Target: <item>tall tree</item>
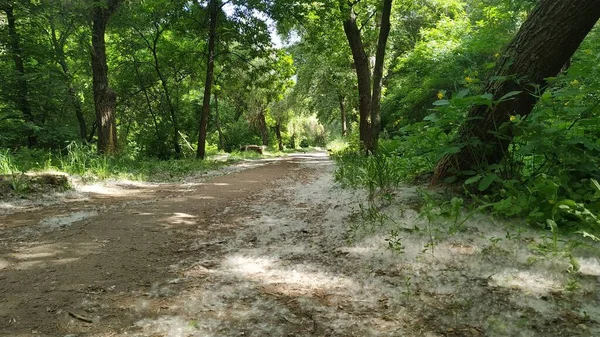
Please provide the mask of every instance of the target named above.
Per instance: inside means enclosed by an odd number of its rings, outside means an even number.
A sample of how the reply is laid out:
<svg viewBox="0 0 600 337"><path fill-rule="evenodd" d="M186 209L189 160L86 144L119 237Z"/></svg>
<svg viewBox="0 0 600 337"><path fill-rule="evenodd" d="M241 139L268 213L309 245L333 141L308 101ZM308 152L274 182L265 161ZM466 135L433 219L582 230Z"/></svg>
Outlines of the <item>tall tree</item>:
<svg viewBox="0 0 600 337"><path fill-rule="evenodd" d="M207 128L210 111L210 106L211 92L214 76L215 52L217 21L218 17L223 5L222 5L220 0L210 0L208 5L209 19L209 31L207 51L207 66L204 90L204 94L199 126L197 152L196 157L199 159L205 159L205 151Z"/></svg>
<svg viewBox="0 0 600 337"><path fill-rule="evenodd" d="M17 108L22 114L26 121L31 124L34 124L34 117L29 100L29 85L27 81L24 63L24 58L19 33L17 29L16 20L14 13L14 7L12 1L4 1L0 3L0 9L6 13L10 43L10 49L17 74L17 94L15 98L15 101ZM37 137L31 127L29 133L27 136L27 143L30 148L37 144Z"/></svg>
<svg viewBox="0 0 600 337"><path fill-rule="evenodd" d="M352 54L358 82L359 99L360 131L360 139L364 146L367 153L374 153L377 148L377 144L379 136L381 119L380 114L382 88L383 72L386 46L390 30L390 20L392 0L384 0L381 12L380 31L377 46L373 71L371 72L370 60L361 36L361 30L358 25L357 20L357 15L354 8L356 1L350 2L346 0L341 0L340 5L340 10L343 16L343 26Z"/></svg>
<svg viewBox="0 0 600 337"><path fill-rule="evenodd" d="M106 0L106 3L99 3L95 4L92 10L92 43L91 58L93 77L93 84L94 100L98 131L98 152L105 154L112 154L117 152L116 107L117 93L109 86L105 36L109 20L123 0Z"/></svg>
<svg viewBox="0 0 600 337"><path fill-rule="evenodd" d="M600 17L600 2L593 0L540 0L520 29L514 39L509 43L497 65L494 76L487 86L486 91L493 94L493 104L476 106L470 110L467 120L461 127L456 143L461 146L460 151L445 156L438 162L432 182L438 182L447 177L484 165L499 163L506 154L513 135L509 122L511 117L516 115L525 116L531 112L539 97L547 87L546 79L557 75L568 62L583 40L596 23Z"/></svg>

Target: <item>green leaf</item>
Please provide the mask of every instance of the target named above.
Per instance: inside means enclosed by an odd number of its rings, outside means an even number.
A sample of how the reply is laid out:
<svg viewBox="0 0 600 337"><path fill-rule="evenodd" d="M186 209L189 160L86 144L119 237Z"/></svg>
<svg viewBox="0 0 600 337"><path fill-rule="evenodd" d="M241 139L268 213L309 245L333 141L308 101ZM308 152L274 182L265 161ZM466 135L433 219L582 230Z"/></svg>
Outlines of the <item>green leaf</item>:
<svg viewBox="0 0 600 337"><path fill-rule="evenodd" d="M557 225L555 221L551 219L547 219L546 222L550 229L553 231L557 228Z"/></svg>
<svg viewBox="0 0 600 337"><path fill-rule="evenodd" d="M478 189L482 192L488 189L489 187L498 177L497 175L492 173L492 174L487 175L480 180L479 182Z"/></svg>
<svg viewBox="0 0 600 337"><path fill-rule="evenodd" d="M455 154L460 152L461 148L462 147L455 146L453 147L448 147L444 152L444 154Z"/></svg>
<svg viewBox="0 0 600 337"><path fill-rule="evenodd" d="M488 93L489 94L484 94L480 96L483 99L491 102L493 98L493 95Z"/></svg>
<svg viewBox="0 0 600 337"><path fill-rule="evenodd" d="M591 179L592 185L599 193L600 191L600 184L597 180L593 179Z"/></svg>
<svg viewBox="0 0 600 337"><path fill-rule="evenodd" d="M466 97L466 96L470 91L469 89L465 89L460 91L453 97L456 98L460 99L462 98Z"/></svg>
<svg viewBox="0 0 600 337"><path fill-rule="evenodd" d="M440 119L437 113L433 113L423 118L424 121L429 121L434 123L440 120Z"/></svg>
<svg viewBox="0 0 600 337"><path fill-rule="evenodd" d="M449 105L450 102L448 100L442 99L444 100L438 100L433 103L434 106L442 106Z"/></svg>
<svg viewBox="0 0 600 337"><path fill-rule="evenodd" d="M593 241L600 242L600 238L599 238L596 236L585 231L579 231L575 233L577 233L581 234L584 238L589 238L593 240Z"/></svg>
<svg viewBox="0 0 600 337"><path fill-rule="evenodd" d="M512 97L519 95L523 91L512 91L502 96L498 101L499 102L505 101L506 100Z"/></svg>
<svg viewBox="0 0 600 337"><path fill-rule="evenodd" d="M481 180L482 176L481 175L477 175L472 177L471 177L464 182L465 185L469 185L477 182Z"/></svg>
<svg viewBox="0 0 600 337"><path fill-rule="evenodd" d="M572 271L577 272L580 270L581 266L577 259L572 256L570 256L570 263L572 267Z"/></svg>

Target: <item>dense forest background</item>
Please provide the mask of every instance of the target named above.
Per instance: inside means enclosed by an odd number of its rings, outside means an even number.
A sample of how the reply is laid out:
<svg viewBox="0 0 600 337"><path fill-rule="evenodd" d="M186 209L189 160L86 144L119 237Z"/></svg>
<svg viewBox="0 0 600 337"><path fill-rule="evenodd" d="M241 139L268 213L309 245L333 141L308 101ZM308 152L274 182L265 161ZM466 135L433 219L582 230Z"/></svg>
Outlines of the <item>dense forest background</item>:
<svg viewBox="0 0 600 337"><path fill-rule="evenodd" d="M0 1L0 146L3 150L3 173L48 167L88 169L81 156L106 164L115 160L125 163L203 157L220 151L231 152L249 144L262 145L276 152L299 147L329 146L339 163L338 179L346 184L367 186L373 194L385 195L388 187L416 179L431 179L436 184L455 184L481 206L506 216L522 216L538 224L574 223L597 227L600 149L598 107L600 40L596 26L600 9L594 1L472 0L253 1L119 0L91 1L71 0Z"/></svg>

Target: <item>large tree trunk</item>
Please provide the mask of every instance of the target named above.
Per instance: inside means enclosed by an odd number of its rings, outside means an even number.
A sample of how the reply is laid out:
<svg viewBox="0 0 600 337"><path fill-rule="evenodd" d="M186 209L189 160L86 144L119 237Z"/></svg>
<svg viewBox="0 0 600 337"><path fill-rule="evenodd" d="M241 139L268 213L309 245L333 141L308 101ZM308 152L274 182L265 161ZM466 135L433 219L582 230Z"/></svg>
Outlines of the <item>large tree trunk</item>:
<svg viewBox="0 0 600 337"><path fill-rule="evenodd" d="M21 112L26 122L34 124L35 120L33 114L29 101L29 87L27 81L19 35L17 30L13 7L11 3L7 3L2 6L2 10L5 11L7 18L11 52L18 75L17 82L17 95L15 101L17 107ZM37 143L37 137L31 128L27 137L27 141L28 147L34 147Z"/></svg>
<svg viewBox="0 0 600 337"><path fill-rule="evenodd" d="M380 25L380 29L376 53L375 63L372 75L370 67L369 59L365 51L361 36L361 33L356 21L356 15L353 8L355 2L351 3L345 0L341 0L340 5L340 9L344 15L343 26L352 53L358 81L359 101L359 120L360 140L363 144L367 154L376 152L380 128L380 104L382 93L382 83L385 52L390 30L390 18L391 14L392 0L384 0Z"/></svg>
<svg viewBox="0 0 600 337"><path fill-rule="evenodd" d="M220 8L220 0L210 0L208 5L210 18L209 34L207 56L207 71L204 90L203 103L200 119L197 152L197 159L205 159L205 151L208 120L210 112L210 102L212 85L214 74L215 45L217 20Z"/></svg>
<svg viewBox="0 0 600 337"><path fill-rule="evenodd" d="M73 80L67 62L64 49L68 34L65 32L58 38L53 18L50 18L51 37L52 44L55 51L56 59L57 63L61 66L65 80L65 83L67 87L67 95L69 103L72 105L79 125L79 131L80 137L83 142L87 142L87 126L83 111L82 103L77 91L73 85ZM70 31L70 28L65 30Z"/></svg>
<svg viewBox="0 0 600 337"><path fill-rule="evenodd" d="M465 144L458 153L447 155L440 160L435 170L433 182L439 182L446 177L458 175L464 171L490 164L499 163L506 154L513 135L511 128L507 126L511 115L525 116L529 114L547 85L545 78L556 76L573 54L600 17L600 3L596 0L541 0L520 29L516 36L508 45L496 68L494 76L503 80L490 81L486 91L493 94L494 103L492 107L476 106L469 112L467 121L460 128L457 144ZM522 91L511 99L498 102L503 96L514 91Z"/></svg>
<svg viewBox="0 0 600 337"><path fill-rule="evenodd" d="M380 114L381 106L382 87L384 62L387 42L391 28L390 19L391 14L392 0L384 0L382 14L380 30L376 53L375 65L373 71L373 86L372 105L370 114L371 120L371 137L370 141L372 150L376 152L381 126L381 118Z"/></svg>
<svg viewBox="0 0 600 337"><path fill-rule="evenodd" d="M340 94L338 97L339 98L340 110L341 114L342 134L343 137L347 136L348 132L347 127L347 115L345 103L344 96Z"/></svg>
<svg viewBox="0 0 600 337"><path fill-rule="evenodd" d="M356 15L351 5L344 0L340 4L340 9L345 17L343 22L343 26L352 54L358 82L359 100L359 138L367 153L374 150L371 146L371 125L370 116L372 96L371 89L371 73L369 65L369 60L364 48L360 32L356 20Z"/></svg>
<svg viewBox="0 0 600 337"><path fill-rule="evenodd" d="M95 109L98 128L98 152L105 154L113 154L117 152L116 108L116 93L110 88L108 80L108 69L106 52L105 35L106 29L110 18L122 0L108 0L106 5L97 5L93 10L92 35L92 48L91 55L93 78L93 86Z"/></svg>

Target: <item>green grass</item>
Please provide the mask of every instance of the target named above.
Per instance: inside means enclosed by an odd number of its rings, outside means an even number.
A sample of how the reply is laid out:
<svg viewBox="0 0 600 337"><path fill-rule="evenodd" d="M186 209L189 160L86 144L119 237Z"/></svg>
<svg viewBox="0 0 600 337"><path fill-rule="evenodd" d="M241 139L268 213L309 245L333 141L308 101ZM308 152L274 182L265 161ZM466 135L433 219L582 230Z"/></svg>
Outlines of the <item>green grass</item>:
<svg viewBox="0 0 600 337"><path fill-rule="evenodd" d="M20 171L19 170L18 168L14 163L14 159L12 155L9 150L3 150L5 151L0 151L0 174L5 175L11 175L16 173Z"/></svg>
<svg viewBox="0 0 600 337"><path fill-rule="evenodd" d="M98 155L92 147L73 143L67 147L66 153L51 153L38 150L34 151L25 149L12 154L9 150L0 151L0 174L7 174L14 175L18 173L27 172L57 171L81 177L85 180L100 180L112 178L119 178L144 181L171 181L178 180L193 173L216 169L230 164L240 159L234 157L226 161L183 159L160 160L152 158L133 158L124 154L119 156L106 156Z"/></svg>
<svg viewBox="0 0 600 337"><path fill-rule="evenodd" d="M343 151L350 146L350 145L347 138L336 138L328 143L326 147L329 150L333 153L337 153Z"/></svg>

